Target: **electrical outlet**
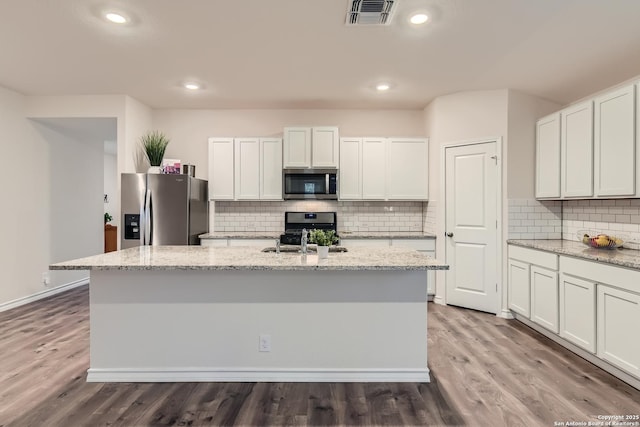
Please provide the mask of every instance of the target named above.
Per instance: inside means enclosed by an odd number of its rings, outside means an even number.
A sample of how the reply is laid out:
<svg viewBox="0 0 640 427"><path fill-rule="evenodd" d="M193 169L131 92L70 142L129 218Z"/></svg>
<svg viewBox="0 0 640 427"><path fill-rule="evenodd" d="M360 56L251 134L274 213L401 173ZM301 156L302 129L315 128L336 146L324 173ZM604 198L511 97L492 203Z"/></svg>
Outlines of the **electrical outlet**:
<svg viewBox="0 0 640 427"><path fill-rule="evenodd" d="M50 285L50 277L49 272L43 272L42 275L42 281L45 287Z"/></svg>
<svg viewBox="0 0 640 427"><path fill-rule="evenodd" d="M262 352L270 352L271 350L271 336L267 334L260 334L259 337L259 351Z"/></svg>

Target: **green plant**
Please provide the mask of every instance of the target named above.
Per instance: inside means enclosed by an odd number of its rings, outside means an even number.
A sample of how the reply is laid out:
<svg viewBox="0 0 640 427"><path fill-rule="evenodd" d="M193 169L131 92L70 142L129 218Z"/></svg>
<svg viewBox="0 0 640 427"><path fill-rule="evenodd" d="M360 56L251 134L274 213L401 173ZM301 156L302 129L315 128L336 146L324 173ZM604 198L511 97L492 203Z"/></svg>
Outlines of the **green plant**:
<svg viewBox="0 0 640 427"><path fill-rule="evenodd" d="M105 212L104 215L104 223L106 224L111 221L113 220L112 216L108 213Z"/></svg>
<svg viewBox="0 0 640 427"><path fill-rule="evenodd" d="M310 242L315 243L319 246L329 246L333 244L338 242L338 239L336 235L334 230L314 229L310 231Z"/></svg>
<svg viewBox="0 0 640 427"><path fill-rule="evenodd" d="M162 132L157 131L153 131L143 135L140 139L144 152L151 166L161 166L162 161L167 146L170 141Z"/></svg>

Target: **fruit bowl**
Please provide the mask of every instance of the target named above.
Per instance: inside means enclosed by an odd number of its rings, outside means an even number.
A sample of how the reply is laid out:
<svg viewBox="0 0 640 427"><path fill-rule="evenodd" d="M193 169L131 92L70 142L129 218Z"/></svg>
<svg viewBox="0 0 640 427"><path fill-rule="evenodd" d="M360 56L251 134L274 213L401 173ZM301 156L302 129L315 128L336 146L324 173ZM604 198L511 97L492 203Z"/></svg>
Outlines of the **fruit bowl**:
<svg viewBox="0 0 640 427"><path fill-rule="evenodd" d="M577 234L578 239L583 243L588 246L593 248L602 249L615 249L623 246L624 240L619 236L615 236L602 233L599 233L588 230L580 230Z"/></svg>

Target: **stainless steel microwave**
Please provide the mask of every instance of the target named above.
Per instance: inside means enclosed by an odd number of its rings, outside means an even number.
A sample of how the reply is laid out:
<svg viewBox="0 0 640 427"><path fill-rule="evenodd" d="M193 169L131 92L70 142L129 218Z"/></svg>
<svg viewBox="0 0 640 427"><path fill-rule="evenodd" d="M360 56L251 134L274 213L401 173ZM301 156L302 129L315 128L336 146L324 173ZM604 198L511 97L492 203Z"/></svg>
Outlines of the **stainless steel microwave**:
<svg viewBox="0 0 640 427"><path fill-rule="evenodd" d="M322 199L337 200L337 169L283 169L283 199Z"/></svg>

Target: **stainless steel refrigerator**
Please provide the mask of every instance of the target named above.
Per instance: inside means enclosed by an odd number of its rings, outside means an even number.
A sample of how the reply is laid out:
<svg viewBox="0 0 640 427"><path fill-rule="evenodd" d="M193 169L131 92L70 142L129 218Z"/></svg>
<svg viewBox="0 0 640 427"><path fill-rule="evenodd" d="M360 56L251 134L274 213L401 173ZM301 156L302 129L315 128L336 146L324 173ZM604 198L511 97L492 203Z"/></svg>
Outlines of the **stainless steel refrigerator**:
<svg viewBox="0 0 640 427"><path fill-rule="evenodd" d="M198 235L208 232L208 192L206 180L197 179L185 174L139 174L121 174L121 201L122 221L121 249L144 245L199 245Z"/></svg>

